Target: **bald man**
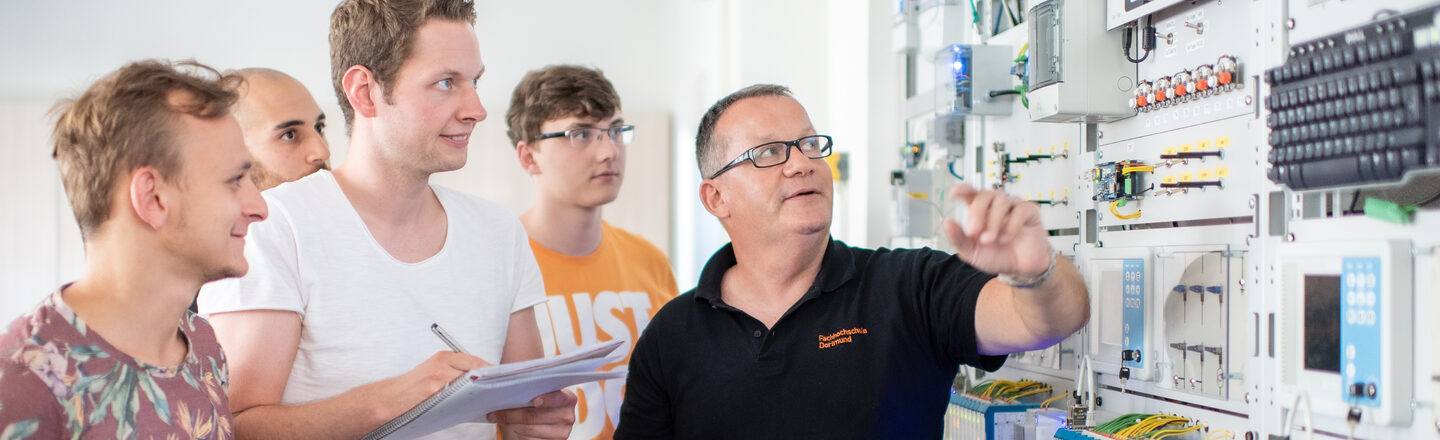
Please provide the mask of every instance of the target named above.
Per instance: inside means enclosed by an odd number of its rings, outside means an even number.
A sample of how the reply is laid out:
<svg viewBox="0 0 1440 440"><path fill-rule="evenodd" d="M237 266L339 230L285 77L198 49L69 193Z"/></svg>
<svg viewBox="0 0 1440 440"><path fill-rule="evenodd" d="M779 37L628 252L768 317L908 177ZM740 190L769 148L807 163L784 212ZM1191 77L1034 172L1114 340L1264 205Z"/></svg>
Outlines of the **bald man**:
<svg viewBox="0 0 1440 440"><path fill-rule="evenodd" d="M329 147L324 135L326 117L308 90L297 80L279 71L263 68L250 68L237 71L246 81L239 89L240 99L233 112L241 127L246 145L256 161L250 175L258 188L263 191L286 182L297 180L316 171L329 169Z"/></svg>

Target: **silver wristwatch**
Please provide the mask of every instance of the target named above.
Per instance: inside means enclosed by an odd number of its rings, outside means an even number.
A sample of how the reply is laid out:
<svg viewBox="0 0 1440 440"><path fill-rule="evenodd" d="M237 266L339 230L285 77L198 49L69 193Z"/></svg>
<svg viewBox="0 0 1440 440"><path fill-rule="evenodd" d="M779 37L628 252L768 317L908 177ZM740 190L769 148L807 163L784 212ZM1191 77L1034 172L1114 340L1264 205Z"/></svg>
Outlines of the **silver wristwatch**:
<svg viewBox="0 0 1440 440"><path fill-rule="evenodd" d="M1029 279L1022 280L1013 278L1007 275L1001 274L997 277L1003 282L1017 288L1027 289L1036 287L1042 284L1050 278L1054 270L1056 259L1054 251L1049 253L1050 257L1050 262L1048 268L1042 273Z"/></svg>

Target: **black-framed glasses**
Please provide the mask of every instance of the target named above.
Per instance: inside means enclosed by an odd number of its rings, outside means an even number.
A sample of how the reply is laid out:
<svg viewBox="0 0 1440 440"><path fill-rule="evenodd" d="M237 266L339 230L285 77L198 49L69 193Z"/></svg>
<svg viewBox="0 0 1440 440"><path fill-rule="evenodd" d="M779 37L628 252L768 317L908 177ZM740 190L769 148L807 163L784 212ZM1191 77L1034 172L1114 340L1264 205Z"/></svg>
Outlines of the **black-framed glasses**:
<svg viewBox="0 0 1440 440"><path fill-rule="evenodd" d="M558 132L544 133L537 136L536 141L560 137L569 137L574 148L583 149L600 139L601 134L605 134L617 146L624 146L633 141L635 126L631 125L623 125L607 128L599 128L593 127L579 128Z"/></svg>
<svg viewBox="0 0 1440 440"><path fill-rule="evenodd" d="M723 167L708 177L708 179L713 179L728 170L748 161L757 168L773 167L787 162L792 148L798 148L805 157L811 159L819 159L831 155L833 140L829 135L810 135L791 141L779 141L766 143L750 148Z"/></svg>

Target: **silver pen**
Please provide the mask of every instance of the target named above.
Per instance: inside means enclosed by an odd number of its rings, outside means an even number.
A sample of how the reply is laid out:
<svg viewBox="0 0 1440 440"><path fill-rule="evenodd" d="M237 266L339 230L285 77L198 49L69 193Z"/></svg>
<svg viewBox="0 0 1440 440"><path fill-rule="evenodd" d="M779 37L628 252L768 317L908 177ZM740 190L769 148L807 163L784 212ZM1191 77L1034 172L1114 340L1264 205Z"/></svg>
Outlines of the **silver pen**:
<svg viewBox="0 0 1440 440"><path fill-rule="evenodd" d="M459 345L457 341L453 338L437 323L432 323L431 328L432 332L436 334L442 341L454 351L460 353L469 353L464 348Z"/></svg>

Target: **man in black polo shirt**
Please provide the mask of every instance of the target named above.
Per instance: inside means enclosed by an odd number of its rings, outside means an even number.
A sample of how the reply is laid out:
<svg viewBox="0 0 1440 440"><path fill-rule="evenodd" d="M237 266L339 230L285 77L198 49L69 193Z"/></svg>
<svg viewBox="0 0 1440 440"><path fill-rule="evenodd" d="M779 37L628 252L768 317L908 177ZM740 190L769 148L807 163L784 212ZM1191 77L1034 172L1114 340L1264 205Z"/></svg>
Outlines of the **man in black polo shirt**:
<svg viewBox="0 0 1440 440"><path fill-rule="evenodd" d="M964 229L948 219L944 227L959 256L932 250L855 249L830 238L832 183L829 167L819 159L830 154L831 138L816 133L804 109L783 86L759 85L745 88L717 102L703 117L697 139L697 158L702 174L701 201L728 231L733 242L716 253L703 270L697 287L665 305L654 317L634 348L617 438L772 438L795 439L881 438L940 438L951 382L960 363L997 370L1008 353L1050 346L1083 326L1088 318L1088 296L1076 268L1050 250L1036 207L994 191L978 191L961 184L950 195L969 204Z"/></svg>

